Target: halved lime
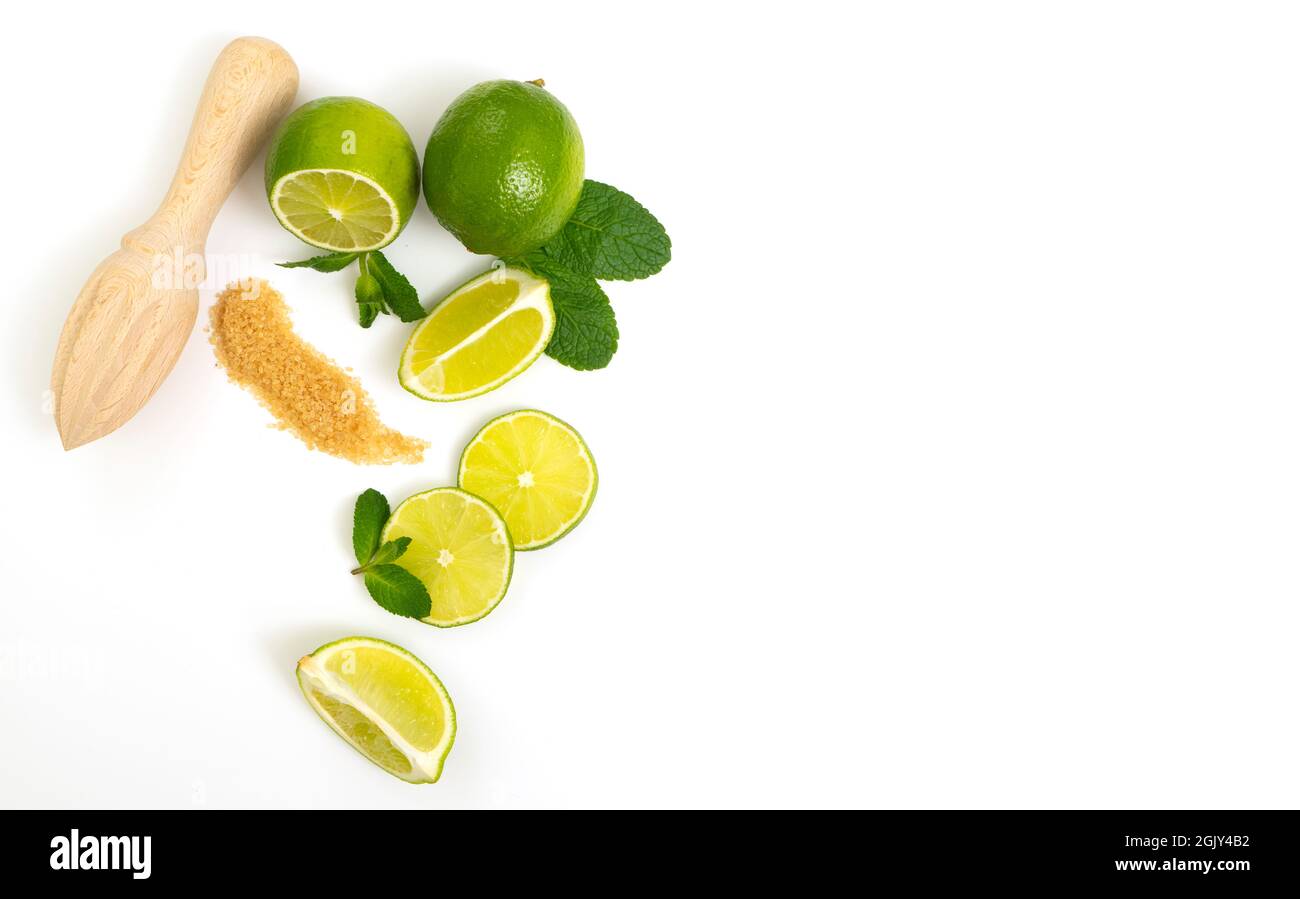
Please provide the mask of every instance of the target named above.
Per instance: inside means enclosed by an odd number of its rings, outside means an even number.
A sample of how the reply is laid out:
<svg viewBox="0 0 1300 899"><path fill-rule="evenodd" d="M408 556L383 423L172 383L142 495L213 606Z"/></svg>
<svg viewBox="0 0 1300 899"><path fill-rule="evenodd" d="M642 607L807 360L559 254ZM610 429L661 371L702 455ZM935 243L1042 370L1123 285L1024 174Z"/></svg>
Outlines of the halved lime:
<svg viewBox="0 0 1300 899"><path fill-rule="evenodd" d="M297 678L306 699L328 725L359 752L388 772L410 783L432 783L438 780L456 735L456 717L451 698L437 676L418 658L394 644L368 637L350 637L323 646L297 663Z"/></svg>
<svg viewBox="0 0 1300 899"><path fill-rule="evenodd" d="M411 542L399 564L423 582L431 598L431 612L424 622L440 627L453 627L479 620L493 610L505 596L512 574L514 550L507 527L500 514L485 500L452 486L421 492L402 502L393 512L382 532L382 542L410 536Z"/></svg>
<svg viewBox="0 0 1300 899"><path fill-rule="evenodd" d="M314 169L295 172L285 176L273 186L270 201L273 211L284 227L311 245L339 252L363 252L386 246L397 236L401 226L400 214L395 202L378 184L360 174L334 169Z"/></svg>
<svg viewBox="0 0 1300 899"><path fill-rule="evenodd" d="M591 506L599 482L593 457L578 432L558 418L537 410L519 410L493 419L470 441L461 457L458 480L461 488L485 499L498 509L506 522L516 550L524 551L544 547L563 537L579 523Z"/></svg>
<svg viewBox="0 0 1300 899"><path fill-rule="evenodd" d="M282 225L305 242L334 252L366 252L384 247L398 236L413 212L419 194L419 160L409 136L398 120L380 106L356 97L324 97L301 106L286 118L272 139L266 162L265 184L271 208Z"/></svg>
<svg viewBox="0 0 1300 899"><path fill-rule="evenodd" d="M422 398L435 401L453 401L480 395L502 385L531 365L543 353L554 329L555 321L548 282L522 270L500 266L471 280L442 300L412 333L400 358L399 379L404 388Z"/></svg>

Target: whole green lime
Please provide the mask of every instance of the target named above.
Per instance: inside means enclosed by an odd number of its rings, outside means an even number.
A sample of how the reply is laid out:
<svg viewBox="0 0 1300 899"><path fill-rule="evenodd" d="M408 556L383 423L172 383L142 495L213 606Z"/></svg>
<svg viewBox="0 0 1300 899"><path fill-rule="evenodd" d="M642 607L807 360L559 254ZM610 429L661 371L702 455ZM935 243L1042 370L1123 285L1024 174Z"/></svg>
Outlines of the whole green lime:
<svg viewBox="0 0 1300 899"><path fill-rule="evenodd" d="M419 195L419 158L410 136L396 118L376 104L354 97L324 97L301 106L286 118L272 139L266 162L265 181L270 206L283 226L309 244L336 251L361 252L378 249L393 241L409 221Z"/></svg>
<svg viewBox="0 0 1300 899"><path fill-rule="evenodd" d="M427 204L441 223L472 252L502 256L520 255L539 247L562 229L578 202L584 180L584 149L578 126L565 106L538 83L498 80L479 83L456 98L435 125L425 150L423 184Z"/></svg>

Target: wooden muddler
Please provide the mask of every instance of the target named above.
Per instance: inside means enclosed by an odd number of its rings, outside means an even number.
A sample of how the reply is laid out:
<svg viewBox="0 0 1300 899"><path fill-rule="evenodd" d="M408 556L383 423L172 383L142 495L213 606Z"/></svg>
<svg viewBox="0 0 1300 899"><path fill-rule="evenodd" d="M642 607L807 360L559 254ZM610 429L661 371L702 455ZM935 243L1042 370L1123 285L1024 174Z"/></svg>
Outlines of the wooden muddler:
<svg viewBox="0 0 1300 899"><path fill-rule="evenodd" d="M255 36L235 39L221 51L207 79L175 177L158 211L145 223L123 237L120 248L96 268L77 297L60 336L51 381L58 430L66 450L107 435L131 418L152 396L173 367L192 330L198 311L197 283L202 280L206 239L215 217L277 122L287 113L298 89L298 69L288 54L274 42Z"/></svg>

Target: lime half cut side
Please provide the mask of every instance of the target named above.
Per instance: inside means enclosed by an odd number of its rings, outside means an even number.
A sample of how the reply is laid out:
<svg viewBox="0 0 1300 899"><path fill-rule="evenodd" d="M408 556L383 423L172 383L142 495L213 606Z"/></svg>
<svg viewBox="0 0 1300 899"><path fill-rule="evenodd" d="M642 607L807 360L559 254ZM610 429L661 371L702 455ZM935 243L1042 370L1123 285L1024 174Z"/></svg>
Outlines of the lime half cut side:
<svg viewBox="0 0 1300 899"><path fill-rule="evenodd" d="M401 218L396 202L378 183L361 174L338 169L306 169L286 174L275 183L270 194L270 205L283 226L308 244L336 252L365 252L381 248L391 242L401 230Z"/></svg>
<svg viewBox="0 0 1300 899"><path fill-rule="evenodd" d="M368 637L351 637L328 644L298 661L297 679L307 701L327 725L361 754L392 775L411 783L432 783L438 781L456 735L456 718L451 698L437 676L418 658L394 644Z"/></svg>
<svg viewBox="0 0 1300 899"><path fill-rule="evenodd" d="M483 499L451 486L418 493L402 502L392 514L382 533L382 542L410 536L411 541L399 564L422 581L431 597L431 614L422 620L437 627L453 627L477 621L496 608L506 594L513 570L514 550L506 523L497 511Z"/></svg>
<svg viewBox="0 0 1300 899"><path fill-rule="evenodd" d="M491 502L504 517L517 551L532 550L549 545L567 534L584 518L594 499L598 483L597 465L578 431L556 417L537 410L522 410L503 415L489 422L468 444L461 457L458 480L461 487Z"/></svg>
<svg viewBox="0 0 1300 899"><path fill-rule="evenodd" d="M444 298L416 328L404 348L399 367L399 379L405 390L431 401L453 401L477 396L499 387L529 367L543 353L556 325L548 282L522 270L498 267L471 280Z"/></svg>

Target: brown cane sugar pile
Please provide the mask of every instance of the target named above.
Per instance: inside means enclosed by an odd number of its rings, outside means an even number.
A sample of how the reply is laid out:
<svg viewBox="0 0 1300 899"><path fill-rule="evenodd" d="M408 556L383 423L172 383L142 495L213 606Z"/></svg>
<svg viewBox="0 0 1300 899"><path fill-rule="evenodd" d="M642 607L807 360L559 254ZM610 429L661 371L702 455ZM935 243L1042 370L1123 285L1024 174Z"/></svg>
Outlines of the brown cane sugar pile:
<svg viewBox="0 0 1300 899"><path fill-rule="evenodd" d="M218 297L211 311L211 340L219 363L225 368L231 380L250 390L278 421L278 427L290 431L310 447L360 464L419 463L428 444L390 429L379 420L372 401L357 380L293 332L288 309L281 295L264 281L250 280L229 285Z"/></svg>

